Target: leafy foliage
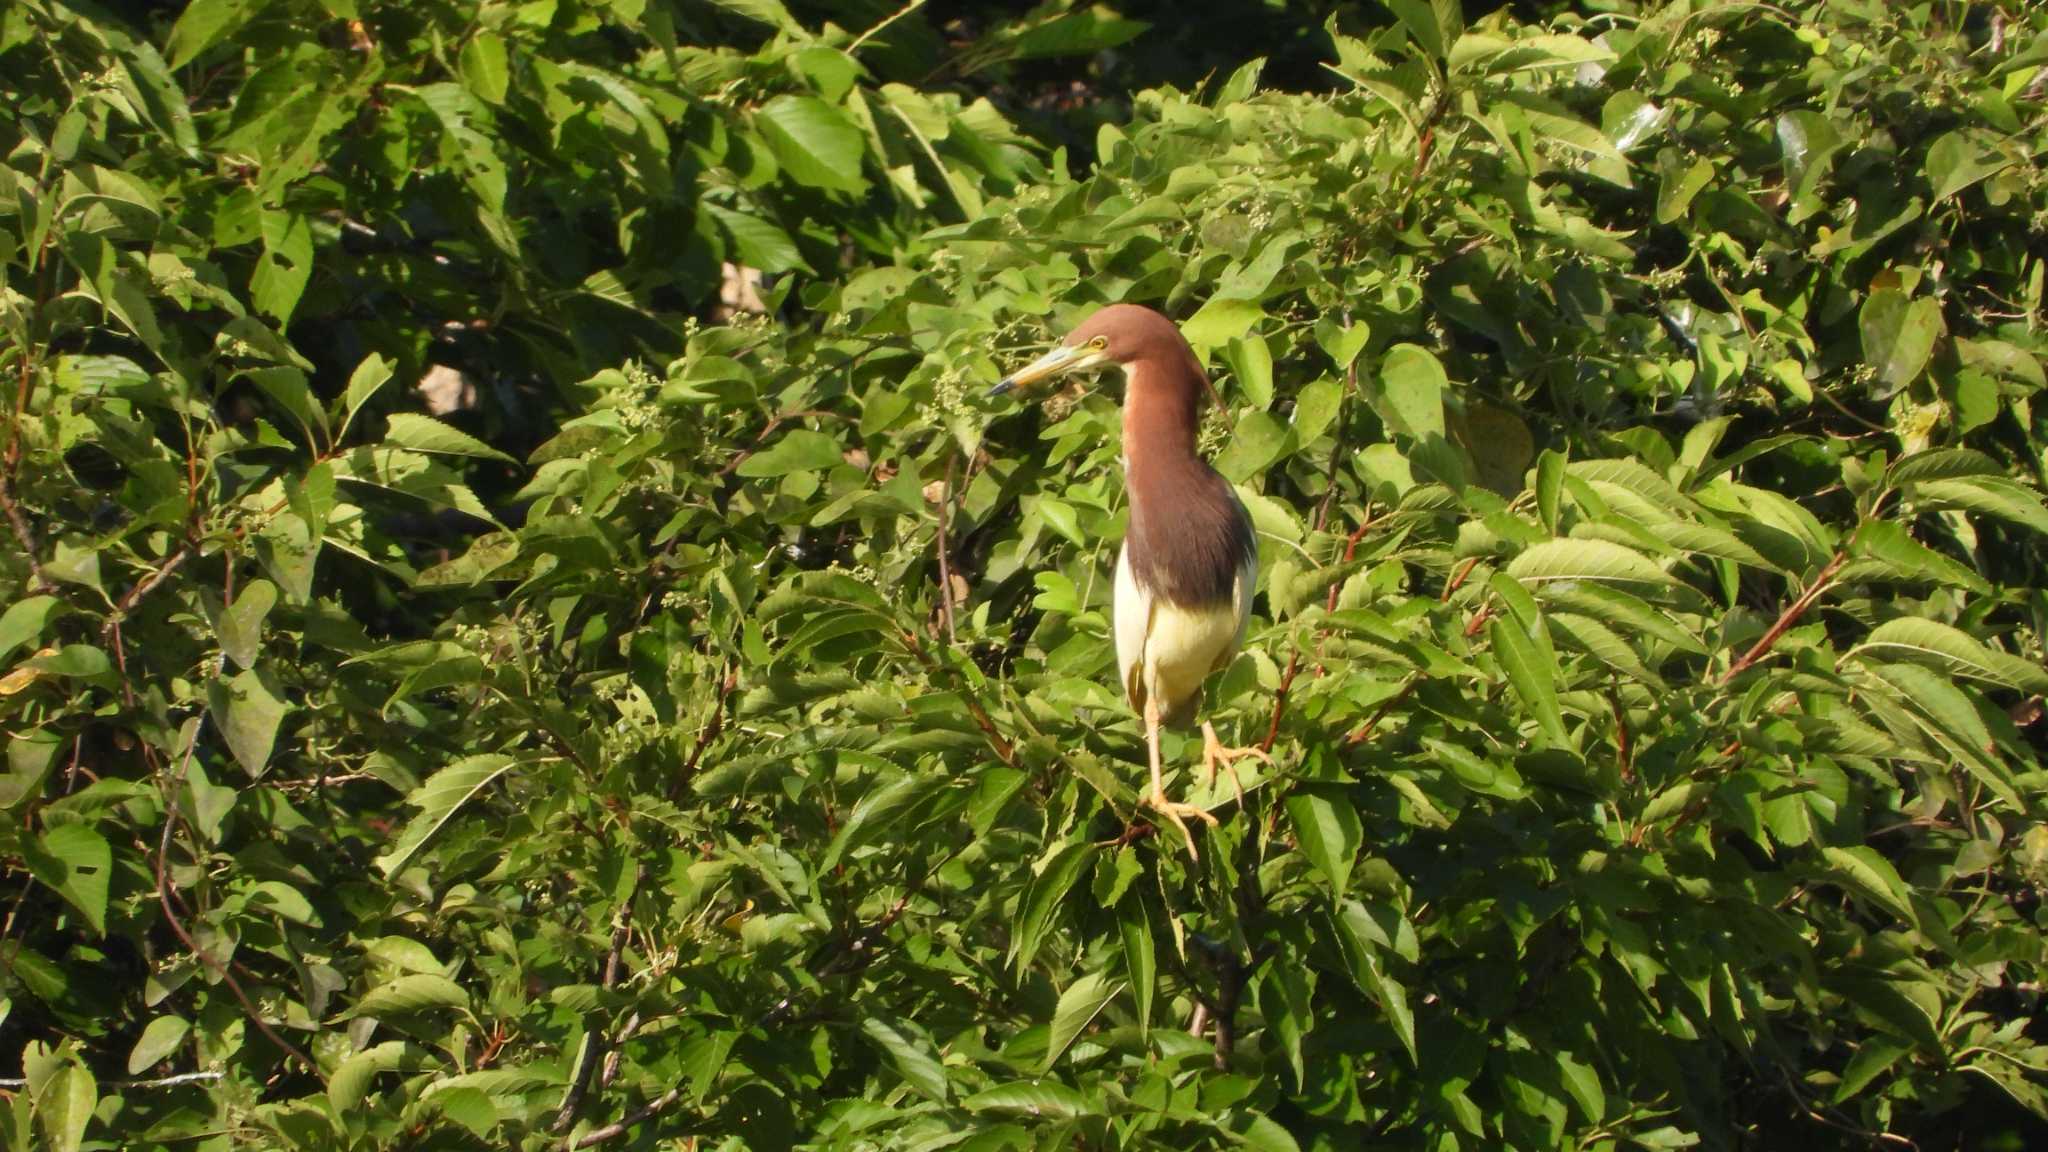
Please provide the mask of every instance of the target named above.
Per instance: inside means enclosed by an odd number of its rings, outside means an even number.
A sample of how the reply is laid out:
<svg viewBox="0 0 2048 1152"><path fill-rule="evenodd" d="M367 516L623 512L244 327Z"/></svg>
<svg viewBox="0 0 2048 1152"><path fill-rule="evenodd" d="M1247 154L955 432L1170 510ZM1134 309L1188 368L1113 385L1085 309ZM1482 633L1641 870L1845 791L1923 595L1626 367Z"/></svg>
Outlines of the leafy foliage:
<svg viewBox="0 0 2048 1152"><path fill-rule="evenodd" d="M976 94L880 78L930 28L912 12L852 34L767 4L418 6L200 0L151 30L92 9L25 0L0 17L11 125L0 212L12 411L4 446L0 715L7 720L3 1050L22 1054L0 1135L5 1146L582 1147L1610 1148L2022 1140L2048 1115L2036 1014L2043 959L2042 578L2042 123L2048 16L1872 3L1658 7L1539 24L1398 0L1381 28L1328 27L1334 92L1262 91L1257 60L1197 91L1143 90L1076 175ZM1171 787L1223 816L1195 863L1136 808L1143 735L1110 683L1109 568L1124 523L1115 386L984 402L985 387L1104 301L1169 310L1217 375L1205 446L1252 511L1264 554L1253 630L1206 712L1276 760L1231 782L1192 780L1196 745L1170 737ZM1106 9L1053 7L1001 25L954 57L955 75L1123 43L1143 29ZM479 412L436 418L398 388L438 360L451 322L508 387ZM772 274L771 312L708 325L691 315L731 260Z"/></svg>

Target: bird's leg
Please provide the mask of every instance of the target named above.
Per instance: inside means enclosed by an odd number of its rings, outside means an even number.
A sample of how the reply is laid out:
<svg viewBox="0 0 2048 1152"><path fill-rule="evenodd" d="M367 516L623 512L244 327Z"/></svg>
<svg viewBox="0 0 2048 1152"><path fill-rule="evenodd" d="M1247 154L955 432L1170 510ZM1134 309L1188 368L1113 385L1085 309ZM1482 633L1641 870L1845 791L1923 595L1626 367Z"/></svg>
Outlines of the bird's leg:
<svg viewBox="0 0 2048 1152"><path fill-rule="evenodd" d="M1167 798L1163 784L1160 743L1160 720L1156 702L1148 697L1144 710L1152 787L1145 803L1165 816L1182 834L1192 860L1199 860L1194 838L1183 817L1193 815L1213 827L1219 823L1216 817L1199 806L1173 802Z"/></svg>
<svg viewBox="0 0 2048 1152"><path fill-rule="evenodd" d="M1240 809L1244 807L1244 792L1234 764L1236 760L1250 757L1270 766L1272 760L1266 751L1256 746L1236 748L1224 746L1207 720L1202 723L1204 741L1203 764L1206 782L1212 782L1219 767L1228 774Z"/></svg>

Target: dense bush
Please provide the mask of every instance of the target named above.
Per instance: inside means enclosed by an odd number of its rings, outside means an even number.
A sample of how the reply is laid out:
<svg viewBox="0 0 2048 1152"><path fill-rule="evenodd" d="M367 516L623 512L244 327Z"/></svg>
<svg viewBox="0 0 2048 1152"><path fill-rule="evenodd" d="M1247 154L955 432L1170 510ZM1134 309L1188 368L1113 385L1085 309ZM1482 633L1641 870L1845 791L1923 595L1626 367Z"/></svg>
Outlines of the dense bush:
<svg viewBox="0 0 2048 1152"><path fill-rule="evenodd" d="M1467 26L1446 0L1326 29L1334 94L1262 90L1256 60L1196 91L1139 91L1078 175L968 86L916 87L896 53L1086 53L1141 31L1097 8L1024 13L951 50L916 10L849 34L766 3L399 5L202 0L162 27L26 0L0 15L6 352L0 713L7 721L0 1051L21 1056L0 1138L7 1147L1494 1148L2013 1146L2041 1134L2044 803L2041 371L2048 16L1953 4L1691 5ZM1115 382L994 403L985 388L1099 303L1162 307L1213 365L1220 400L1203 438L1259 525L1262 593L1246 651L1213 687L1209 715L1275 756L1235 797L1189 779L1193 745L1168 740L1177 780L1225 817L1194 863L1135 808L1143 736L1111 684L1107 575L1123 522ZM407 388L432 363L458 363L488 385L463 429L424 414ZM771 272L773 315L700 322L728 259Z"/></svg>

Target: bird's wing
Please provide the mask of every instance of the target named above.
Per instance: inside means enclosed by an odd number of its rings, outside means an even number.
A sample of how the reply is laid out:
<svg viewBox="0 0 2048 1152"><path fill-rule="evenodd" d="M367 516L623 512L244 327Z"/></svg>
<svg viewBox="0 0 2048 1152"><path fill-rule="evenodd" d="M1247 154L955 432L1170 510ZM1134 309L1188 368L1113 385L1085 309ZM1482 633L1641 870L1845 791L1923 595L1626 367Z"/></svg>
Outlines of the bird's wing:
<svg viewBox="0 0 2048 1152"><path fill-rule="evenodd" d="M1212 673L1228 666L1237 652L1241 650L1247 633L1258 572L1258 554L1255 533L1251 538L1251 545L1237 571L1233 585L1233 601L1237 617L1237 628L1231 644L1218 655Z"/></svg>
<svg viewBox="0 0 2048 1152"><path fill-rule="evenodd" d="M1120 679L1133 710L1143 714L1146 692L1143 659L1152 606L1150 594L1140 587L1134 576L1126 547L1119 555L1115 579L1113 619Z"/></svg>

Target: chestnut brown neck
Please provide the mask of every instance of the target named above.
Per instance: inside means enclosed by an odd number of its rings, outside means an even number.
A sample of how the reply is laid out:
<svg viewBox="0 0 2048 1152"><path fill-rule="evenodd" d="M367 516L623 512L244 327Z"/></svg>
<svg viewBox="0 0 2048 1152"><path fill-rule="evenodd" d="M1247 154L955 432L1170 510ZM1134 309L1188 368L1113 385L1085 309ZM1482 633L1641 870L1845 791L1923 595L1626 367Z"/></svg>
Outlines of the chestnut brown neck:
<svg viewBox="0 0 2048 1152"><path fill-rule="evenodd" d="M1227 482L1196 451L1200 404L1207 381L1189 351L1184 365L1171 365L1150 358L1129 364L1123 419L1123 446L1131 513L1124 547L1137 583L1163 598L1186 607L1230 603L1240 572L1256 555L1250 522Z"/></svg>

